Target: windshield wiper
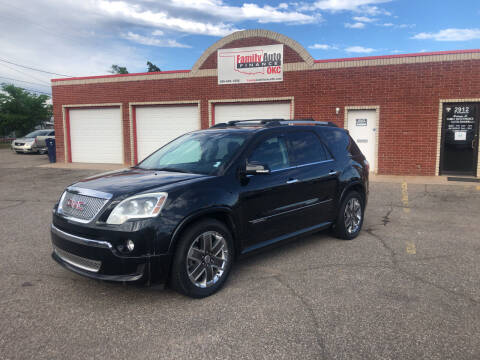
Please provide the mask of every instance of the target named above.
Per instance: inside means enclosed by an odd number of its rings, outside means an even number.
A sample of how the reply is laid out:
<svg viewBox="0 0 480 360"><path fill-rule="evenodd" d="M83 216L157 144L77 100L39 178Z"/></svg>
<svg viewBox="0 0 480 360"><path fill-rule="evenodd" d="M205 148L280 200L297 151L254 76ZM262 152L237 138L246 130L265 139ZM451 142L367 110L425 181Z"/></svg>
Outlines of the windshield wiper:
<svg viewBox="0 0 480 360"><path fill-rule="evenodd" d="M162 167L164 168L160 168L150 169L152 170L159 171L176 172L184 173L188 173L187 171L178 169L176 168L166 167Z"/></svg>

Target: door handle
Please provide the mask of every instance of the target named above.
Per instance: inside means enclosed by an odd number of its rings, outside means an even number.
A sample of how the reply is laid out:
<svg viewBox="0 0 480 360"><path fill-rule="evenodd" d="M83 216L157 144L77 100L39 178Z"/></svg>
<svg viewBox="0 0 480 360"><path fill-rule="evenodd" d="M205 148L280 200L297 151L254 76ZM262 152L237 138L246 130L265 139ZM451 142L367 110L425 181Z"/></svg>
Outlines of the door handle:
<svg viewBox="0 0 480 360"><path fill-rule="evenodd" d="M337 175L338 171L330 171L328 175L330 176Z"/></svg>
<svg viewBox="0 0 480 360"><path fill-rule="evenodd" d="M292 184L298 182L298 179L290 179L285 183L290 184Z"/></svg>

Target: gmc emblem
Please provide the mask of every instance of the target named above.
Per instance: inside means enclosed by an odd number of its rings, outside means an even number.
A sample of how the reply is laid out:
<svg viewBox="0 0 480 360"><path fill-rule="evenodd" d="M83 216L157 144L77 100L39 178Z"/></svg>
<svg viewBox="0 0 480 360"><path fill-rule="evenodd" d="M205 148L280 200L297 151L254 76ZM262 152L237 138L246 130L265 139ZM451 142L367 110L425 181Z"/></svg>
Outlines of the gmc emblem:
<svg viewBox="0 0 480 360"><path fill-rule="evenodd" d="M70 199L68 199L66 205L72 208L73 209L80 211L83 211L84 209L83 205L86 204L82 201L77 201Z"/></svg>

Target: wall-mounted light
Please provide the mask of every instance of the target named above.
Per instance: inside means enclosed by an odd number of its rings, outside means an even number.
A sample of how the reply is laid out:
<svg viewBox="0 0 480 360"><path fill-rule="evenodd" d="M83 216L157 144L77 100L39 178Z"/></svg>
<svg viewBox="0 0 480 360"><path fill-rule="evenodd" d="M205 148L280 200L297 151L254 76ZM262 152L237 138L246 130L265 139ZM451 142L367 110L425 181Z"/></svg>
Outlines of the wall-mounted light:
<svg viewBox="0 0 480 360"><path fill-rule="evenodd" d="M338 106L335 110L337 115L339 114L340 110L340 109Z"/></svg>

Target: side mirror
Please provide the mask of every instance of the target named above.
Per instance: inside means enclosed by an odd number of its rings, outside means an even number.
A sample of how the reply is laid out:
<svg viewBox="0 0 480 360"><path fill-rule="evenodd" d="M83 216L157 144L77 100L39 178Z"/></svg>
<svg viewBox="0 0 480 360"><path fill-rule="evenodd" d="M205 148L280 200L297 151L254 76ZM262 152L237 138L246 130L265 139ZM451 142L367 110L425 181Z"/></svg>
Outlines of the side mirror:
<svg viewBox="0 0 480 360"><path fill-rule="evenodd" d="M245 174L248 175L267 174L271 173L269 168L266 164L262 164L257 162L247 162L246 165L246 169Z"/></svg>

